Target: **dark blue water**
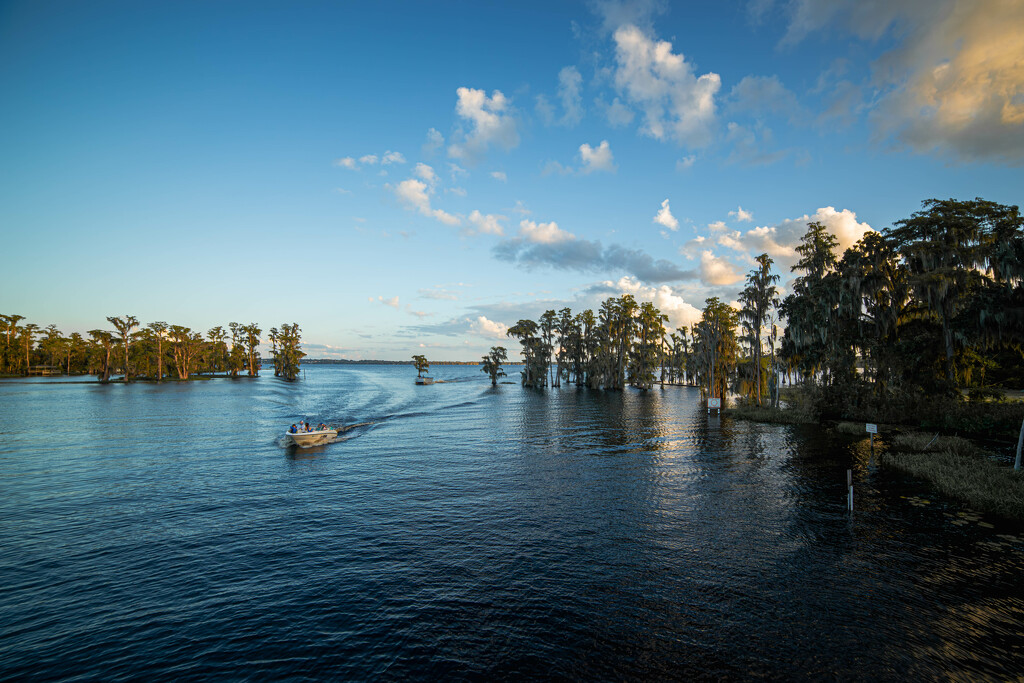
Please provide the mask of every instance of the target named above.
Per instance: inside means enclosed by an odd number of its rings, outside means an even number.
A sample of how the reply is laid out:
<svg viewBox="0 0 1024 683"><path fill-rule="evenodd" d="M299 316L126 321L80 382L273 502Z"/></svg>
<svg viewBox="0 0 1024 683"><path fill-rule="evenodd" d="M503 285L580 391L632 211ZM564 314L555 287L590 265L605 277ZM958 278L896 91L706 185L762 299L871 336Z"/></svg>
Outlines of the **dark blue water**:
<svg viewBox="0 0 1024 683"><path fill-rule="evenodd" d="M187 678L334 679L472 678L677 679L682 677L853 678L1010 678L1020 675L1024 652L1024 545L1020 528L993 518L955 526L963 508L930 492L927 485L871 466L866 442L809 429L710 418L699 408L696 390L680 387L607 394L568 388L544 393L490 383L473 366L436 367L436 378L463 380L417 388L410 367L311 367L302 382L287 384L272 379L108 386L11 381L0 382L0 678L67 679ZM299 418L356 425L341 442L305 451L281 448L277 436ZM845 470L855 469L857 511L845 512Z"/></svg>

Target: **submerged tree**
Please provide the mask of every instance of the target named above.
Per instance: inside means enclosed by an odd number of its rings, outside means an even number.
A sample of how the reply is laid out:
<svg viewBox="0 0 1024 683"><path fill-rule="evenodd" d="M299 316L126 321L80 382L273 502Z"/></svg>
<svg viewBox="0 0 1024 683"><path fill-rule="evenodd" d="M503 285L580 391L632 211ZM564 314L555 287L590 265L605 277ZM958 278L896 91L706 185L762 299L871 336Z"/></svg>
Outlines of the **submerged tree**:
<svg viewBox="0 0 1024 683"><path fill-rule="evenodd" d="M538 333L541 329L537 322L523 318L507 330L507 335L518 339L522 347L521 351L524 361L524 368L521 372L522 385L526 387L539 388L546 387L549 352L543 337Z"/></svg>
<svg viewBox="0 0 1024 683"><path fill-rule="evenodd" d="M290 324L283 324L276 336L277 349L274 357L275 375L290 381L297 379L300 367L300 361L306 354L300 350L301 333L297 323Z"/></svg>
<svg viewBox="0 0 1024 683"><path fill-rule="evenodd" d="M421 377L425 373L429 371L429 363L425 355L413 355L412 358L414 366L417 371L417 377Z"/></svg>
<svg viewBox="0 0 1024 683"><path fill-rule="evenodd" d="M701 320L693 326L693 353L695 374L710 398L720 398L724 397L737 364L738 348L736 333L738 314L731 306L722 302L715 296L706 300Z"/></svg>
<svg viewBox="0 0 1024 683"><path fill-rule="evenodd" d="M507 351L504 347L496 346L491 348L489 354L483 357L481 371L488 374L492 382L492 386L496 386L498 378L506 375L501 366L507 359Z"/></svg>
<svg viewBox="0 0 1024 683"><path fill-rule="evenodd" d="M766 252L755 259L759 267L753 270L747 275L746 286L740 295L741 308L739 318L743 325L752 351L752 357L756 403L760 406L763 393L762 380L763 371L762 364L762 333L766 323L774 308L778 306L777 288L775 284L780 278L771 272L773 262ZM768 378L774 383L774 373Z"/></svg>

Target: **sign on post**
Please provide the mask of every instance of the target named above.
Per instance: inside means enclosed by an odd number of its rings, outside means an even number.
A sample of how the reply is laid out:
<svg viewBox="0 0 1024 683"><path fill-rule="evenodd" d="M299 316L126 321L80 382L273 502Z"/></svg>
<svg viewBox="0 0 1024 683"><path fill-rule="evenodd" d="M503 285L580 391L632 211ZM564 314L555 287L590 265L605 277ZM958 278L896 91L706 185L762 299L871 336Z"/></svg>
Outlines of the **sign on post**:
<svg viewBox="0 0 1024 683"><path fill-rule="evenodd" d="M708 398L708 405L709 409L713 408L717 409L721 409L721 398Z"/></svg>
<svg viewBox="0 0 1024 683"><path fill-rule="evenodd" d="M867 423L866 426L866 432L870 434L875 434L878 432L876 424Z"/></svg>

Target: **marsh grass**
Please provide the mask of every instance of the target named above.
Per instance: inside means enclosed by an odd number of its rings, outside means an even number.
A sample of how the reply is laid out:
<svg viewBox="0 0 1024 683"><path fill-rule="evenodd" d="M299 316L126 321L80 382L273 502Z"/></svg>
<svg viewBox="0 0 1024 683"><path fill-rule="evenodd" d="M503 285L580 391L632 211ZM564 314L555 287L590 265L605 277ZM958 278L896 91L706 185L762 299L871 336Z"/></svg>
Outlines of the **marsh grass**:
<svg viewBox="0 0 1024 683"><path fill-rule="evenodd" d="M864 422L839 422L834 427L835 431L842 433L867 437L866 426Z"/></svg>
<svg viewBox="0 0 1024 683"><path fill-rule="evenodd" d="M770 406L760 406L744 403L740 403L729 410L730 414L737 418L758 422L782 424L818 424L818 417L812 412L801 407L791 408L774 408Z"/></svg>
<svg viewBox="0 0 1024 683"><path fill-rule="evenodd" d="M930 433L910 432L893 436L891 450L879 456L882 464L894 467L915 476L927 479L943 494L965 501L977 509L1009 518L1024 519L1024 474L999 465L986 457L986 452L968 440L957 437L936 437Z"/></svg>

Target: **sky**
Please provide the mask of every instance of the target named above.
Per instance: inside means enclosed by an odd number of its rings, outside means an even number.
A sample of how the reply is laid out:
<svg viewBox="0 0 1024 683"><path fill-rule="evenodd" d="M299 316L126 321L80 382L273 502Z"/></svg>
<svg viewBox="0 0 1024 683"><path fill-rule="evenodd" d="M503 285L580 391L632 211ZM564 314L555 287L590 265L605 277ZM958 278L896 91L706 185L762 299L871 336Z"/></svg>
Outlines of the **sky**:
<svg viewBox="0 0 1024 683"><path fill-rule="evenodd" d="M784 288L793 280L794 247L812 219L827 225L844 249L869 230L881 230L919 210L925 198L983 199L1019 205L1024 181L1024 3L1019 0L764 0L707 2L136 2L7 1L0 7L0 311L70 332L106 327L106 316L132 314L145 323L161 320L202 331L234 321L270 327L297 321L309 357L402 360L420 352L432 360L476 360L495 344L518 349L504 331L519 320L568 306L574 313L626 292L660 307L673 327L694 323L708 296L734 302L759 253L771 255Z"/></svg>

